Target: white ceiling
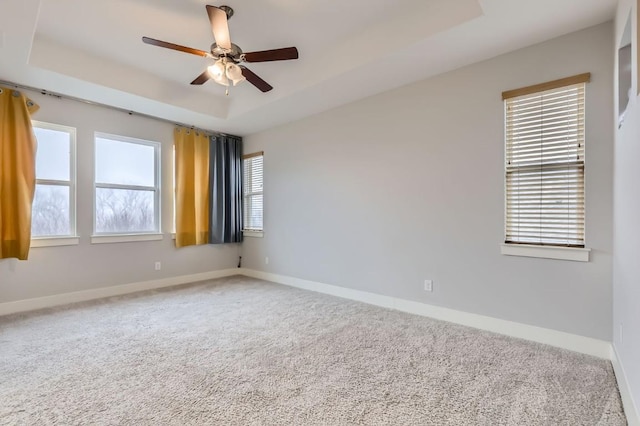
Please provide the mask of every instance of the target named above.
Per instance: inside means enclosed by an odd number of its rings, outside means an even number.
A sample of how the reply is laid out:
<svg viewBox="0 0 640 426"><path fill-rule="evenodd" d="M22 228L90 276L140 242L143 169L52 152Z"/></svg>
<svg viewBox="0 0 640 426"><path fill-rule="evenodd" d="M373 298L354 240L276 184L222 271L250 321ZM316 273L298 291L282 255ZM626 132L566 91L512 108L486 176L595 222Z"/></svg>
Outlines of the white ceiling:
<svg viewBox="0 0 640 426"><path fill-rule="evenodd" d="M245 135L507 52L613 19L617 0L352 0L345 1L297 0L224 0L213 5L228 4L236 12L229 22L232 41L248 52L296 45L300 53L300 60L246 64L275 88L264 94L247 82L231 89L227 97L223 87L211 81L200 87L189 84L212 60L144 44L140 37L147 36L208 51L213 40L203 0L0 0L0 79L111 105L204 128Z"/></svg>

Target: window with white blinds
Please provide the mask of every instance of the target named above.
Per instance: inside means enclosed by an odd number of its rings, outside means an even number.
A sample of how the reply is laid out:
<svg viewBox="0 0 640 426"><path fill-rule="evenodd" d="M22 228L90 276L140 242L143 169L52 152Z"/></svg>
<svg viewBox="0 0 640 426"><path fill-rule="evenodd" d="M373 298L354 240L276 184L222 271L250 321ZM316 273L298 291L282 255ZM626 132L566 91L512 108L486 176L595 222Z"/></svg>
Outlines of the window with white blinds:
<svg viewBox="0 0 640 426"><path fill-rule="evenodd" d="M244 220L244 229L254 231L263 231L263 152L248 154L243 156L243 198Z"/></svg>
<svg viewBox="0 0 640 426"><path fill-rule="evenodd" d="M585 84L589 77L589 73L578 76L504 93L506 124L505 128L506 144L505 166L506 184L506 243L546 245L573 247L584 247L585 231Z"/></svg>

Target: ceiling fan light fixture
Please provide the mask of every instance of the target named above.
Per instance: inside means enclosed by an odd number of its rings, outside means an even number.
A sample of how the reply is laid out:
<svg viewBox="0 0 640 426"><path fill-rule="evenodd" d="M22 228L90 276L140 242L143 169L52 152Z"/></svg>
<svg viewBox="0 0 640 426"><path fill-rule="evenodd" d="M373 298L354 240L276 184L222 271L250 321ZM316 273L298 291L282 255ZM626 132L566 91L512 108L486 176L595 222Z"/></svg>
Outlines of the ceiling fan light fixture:
<svg viewBox="0 0 640 426"><path fill-rule="evenodd" d="M209 74L211 78L215 80L219 78L225 74L225 67L222 59L218 59L214 64L210 65L207 69Z"/></svg>
<svg viewBox="0 0 640 426"><path fill-rule="evenodd" d="M233 86L236 86L242 82L246 80L247 79L243 76L242 78L234 80L232 80L233 84Z"/></svg>
<svg viewBox="0 0 640 426"><path fill-rule="evenodd" d="M242 69L238 65L234 63L228 63L226 66L226 76L233 82L233 86L235 86L243 81L247 80L242 73Z"/></svg>
<svg viewBox="0 0 640 426"><path fill-rule="evenodd" d="M225 76L227 75L223 75L218 79L214 79L215 82L221 85L225 86L229 86L229 79Z"/></svg>
<svg viewBox="0 0 640 426"><path fill-rule="evenodd" d="M229 61L224 57L219 59L212 65L207 68L210 77L217 83L224 86L229 86L229 80L235 86L246 80L246 79L242 73L242 68L233 62Z"/></svg>

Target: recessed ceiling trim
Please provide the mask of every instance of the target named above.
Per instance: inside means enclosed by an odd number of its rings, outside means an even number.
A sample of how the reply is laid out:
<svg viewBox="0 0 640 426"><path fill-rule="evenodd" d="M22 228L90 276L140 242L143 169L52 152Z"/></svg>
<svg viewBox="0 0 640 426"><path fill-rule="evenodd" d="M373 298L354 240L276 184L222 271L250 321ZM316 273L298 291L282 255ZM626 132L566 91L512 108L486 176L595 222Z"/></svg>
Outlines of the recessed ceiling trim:
<svg viewBox="0 0 640 426"><path fill-rule="evenodd" d="M34 41L29 59L29 65L123 92L139 96L158 102L183 108L198 113L205 114L220 119L227 119L230 99L224 96L215 96L193 88L183 86L163 79L146 71L105 59L91 52L87 52L65 46L44 37L36 36ZM96 98L91 100L105 103L102 99Z"/></svg>
<svg viewBox="0 0 640 426"><path fill-rule="evenodd" d="M9 12L0 16L0 30L7 35L0 59L1 77L38 87L43 85L51 90L157 116L237 134L249 134L463 66L610 20L615 13L617 0L464 0L430 0L419 2L412 0L353 0L344 4L337 15L322 0L258 2L243 6L240 2L231 2L237 13L232 19L231 37L248 50L266 49L295 43L300 51L300 59L294 63L251 66L252 70L278 88L265 95L246 86L232 87L232 96L226 98L221 88L211 85L194 90L187 82L213 63L213 59L150 48L139 40L145 34L174 41L182 45L204 48L214 41L201 2L178 0L114 0L110 2L88 2L81 0L8 0Z"/></svg>
<svg viewBox="0 0 640 426"><path fill-rule="evenodd" d="M0 80L0 86L11 87L22 90L27 90L54 97L106 108L132 115L153 119L159 121L169 123L174 125L199 130L214 135L222 135L238 137L238 135L232 135L218 131L209 129L203 129L190 124L181 123L175 120L171 120L160 117L123 108L82 98L67 95L50 91L45 89L41 89L9 81Z"/></svg>

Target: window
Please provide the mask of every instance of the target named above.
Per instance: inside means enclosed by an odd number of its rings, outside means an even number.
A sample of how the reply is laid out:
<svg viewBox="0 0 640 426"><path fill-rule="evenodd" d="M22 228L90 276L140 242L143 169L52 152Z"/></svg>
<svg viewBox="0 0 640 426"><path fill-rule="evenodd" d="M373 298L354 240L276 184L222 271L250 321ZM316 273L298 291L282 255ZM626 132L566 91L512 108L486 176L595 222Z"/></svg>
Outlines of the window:
<svg viewBox="0 0 640 426"><path fill-rule="evenodd" d="M263 152L258 152L249 154L243 156L243 198L244 220L244 229L247 231L263 231Z"/></svg>
<svg viewBox="0 0 640 426"><path fill-rule="evenodd" d="M506 149L505 161L506 189L506 243L575 247L584 247L585 229L585 189L584 182L585 148L585 84L590 78L589 73L504 93L506 125L505 129Z"/></svg>
<svg viewBox="0 0 640 426"><path fill-rule="evenodd" d="M118 136L96 133L95 140L95 205L94 228L95 234L138 234L159 232L159 199L160 195L159 184L159 173L160 143L153 142Z"/></svg>
<svg viewBox="0 0 640 426"><path fill-rule="evenodd" d="M70 127L34 121L33 128L38 144L36 159L36 182L35 195L32 210L32 238L41 238L67 237L75 235L75 129Z"/></svg>
<svg viewBox="0 0 640 426"><path fill-rule="evenodd" d="M632 52L633 48L632 35L632 17L630 13L627 19L617 53L618 63L618 79L616 80L618 85L618 127L620 128L623 124L626 111L633 96L632 83Z"/></svg>

